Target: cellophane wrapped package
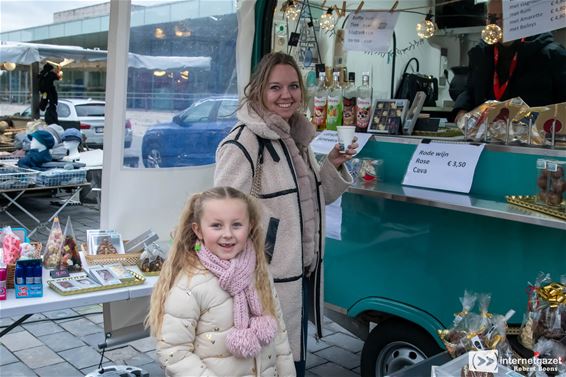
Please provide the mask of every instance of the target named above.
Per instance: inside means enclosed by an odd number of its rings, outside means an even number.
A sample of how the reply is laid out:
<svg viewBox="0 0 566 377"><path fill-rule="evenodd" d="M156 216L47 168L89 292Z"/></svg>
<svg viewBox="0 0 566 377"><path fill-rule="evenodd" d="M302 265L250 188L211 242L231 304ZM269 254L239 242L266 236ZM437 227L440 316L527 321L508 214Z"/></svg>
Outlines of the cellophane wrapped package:
<svg viewBox="0 0 566 377"><path fill-rule="evenodd" d="M60 255L59 266L60 269L66 269L70 272L78 272L82 271L81 261L78 249L78 246L74 232L70 216L69 216L66 223Z"/></svg>
<svg viewBox="0 0 566 377"><path fill-rule="evenodd" d="M51 229L45 249L43 257L43 264L45 268L52 269L58 267L60 259L60 255L61 247L63 243L63 234L60 223L58 217L55 217L53 221Z"/></svg>
<svg viewBox="0 0 566 377"><path fill-rule="evenodd" d="M157 243L153 242L150 244L144 244L144 250L140 257L139 263L139 267L142 272L148 273L153 272L160 272L166 257L166 253Z"/></svg>
<svg viewBox="0 0 566 377"><path fill-rule="evenodd" d="M3 261L5 265L11 264L15 264L20 257L21 253L21 241L19 237L13 232L10 226L6 226L2 231L3 235L2 243L3 253Z"/></svg>
<svg viewBox="0 0 566 377"><path fill-rule="evenodd" d="M462 305L462 311L456 314L452 328L439 331L439 334L451 356L457 357L469 351L488 350L498 350L500 357L510 357L512 352L506 337L507 318L501 315L489 313L488 309L491 299L491 294L477 294L465 291L464 296L460 298ZM472 312L475 302L478 302L478 309L479 313ZM510 315L515 312L511 311Z"/></svg>

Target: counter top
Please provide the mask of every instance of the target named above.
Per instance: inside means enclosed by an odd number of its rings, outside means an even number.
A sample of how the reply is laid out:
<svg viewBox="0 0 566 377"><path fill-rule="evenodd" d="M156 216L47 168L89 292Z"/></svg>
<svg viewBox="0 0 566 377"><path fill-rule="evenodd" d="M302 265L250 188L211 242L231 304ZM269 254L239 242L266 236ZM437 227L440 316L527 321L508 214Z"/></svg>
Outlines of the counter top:
<svg viewBox="0 0 566 377"><path fill-rule="evenodd" d="M375 182L356 182L348 189L350 193L370 196L392 200L405 202L452 210L513 221L559 229L566 230L566 221L534 211L507 203L504 199L498 200L457 193L441 191L374 181Z"/></svg>

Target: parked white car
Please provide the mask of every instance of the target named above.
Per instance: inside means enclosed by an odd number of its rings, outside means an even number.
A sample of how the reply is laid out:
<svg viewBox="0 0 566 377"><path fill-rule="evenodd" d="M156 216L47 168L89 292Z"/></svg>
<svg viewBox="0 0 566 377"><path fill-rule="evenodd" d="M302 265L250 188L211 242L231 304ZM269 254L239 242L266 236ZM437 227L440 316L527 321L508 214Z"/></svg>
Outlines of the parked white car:
<svg viewBox="0 0 566 377"><path fill-rule="evenodd" d="M104 133L105 109L105 101L86 99L59 99L57 109L58 118L60 122L76 121L80 121L80 130L86 139L85 144L90 147L100 147L103 145ZM125 130L125 140L124 144L125 148L130 148L132 141L132 129L130 121L126 119ZM29 107L19 115L26 117L31 117L31 107ZM43 111L41 115L43 118Z"/></svg>

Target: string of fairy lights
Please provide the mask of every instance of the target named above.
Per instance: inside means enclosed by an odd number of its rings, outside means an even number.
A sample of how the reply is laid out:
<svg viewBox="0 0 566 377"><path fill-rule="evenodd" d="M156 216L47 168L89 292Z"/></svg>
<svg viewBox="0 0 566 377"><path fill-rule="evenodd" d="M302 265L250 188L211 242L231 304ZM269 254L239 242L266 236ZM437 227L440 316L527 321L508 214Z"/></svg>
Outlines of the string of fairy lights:
<svg viewBox="0 0 566 377"><path fill-rule="evenodd" d="M325 11L319 18L320 29L325 32L332 34L339 19L344 16L343 28L349 15L353 13L357 14L364 8L364 1L361 1L355 9L348 9L344 0L341 8L335 5L325 7L326 0L319 4L313 3L308 0L286 0L280 9L284 14L288 21L295 21L301 17L307 6ZM380 12L404 12L425 15L424 19L416 24L416 33L419 38L423 40L431 37L436 34L438 28L431 10L428 6L424 7L416 7L410 8L396 9L400 1L396 0L391 9L370 9L365 11ZM481 33L482 39L488 44L494 44L502 40L503 33L500 27L495 23L496 19L495 15L488 15L489 22L483 29ZM461 2L463 0L449 0L442 3L444 5ZM420 9L429 9L427 13L419 12ZM380 54L388 54L386 53L377 53Z"/></svg>

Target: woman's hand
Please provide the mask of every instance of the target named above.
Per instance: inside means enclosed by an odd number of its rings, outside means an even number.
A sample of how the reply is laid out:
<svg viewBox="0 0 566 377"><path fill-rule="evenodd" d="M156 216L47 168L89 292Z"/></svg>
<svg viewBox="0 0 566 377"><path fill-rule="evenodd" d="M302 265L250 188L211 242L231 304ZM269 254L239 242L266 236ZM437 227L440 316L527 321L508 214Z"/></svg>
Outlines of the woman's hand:
<svg viewBox="0 0 566 377"><path fill-rule="evenodd" d="M345 153L340 153L339 144L337 143L328 155L328 159L337 169L346 161L351 159L356 152L359 145L357 143L357 137L354 137L352 144L348 146Z"/></svg>

